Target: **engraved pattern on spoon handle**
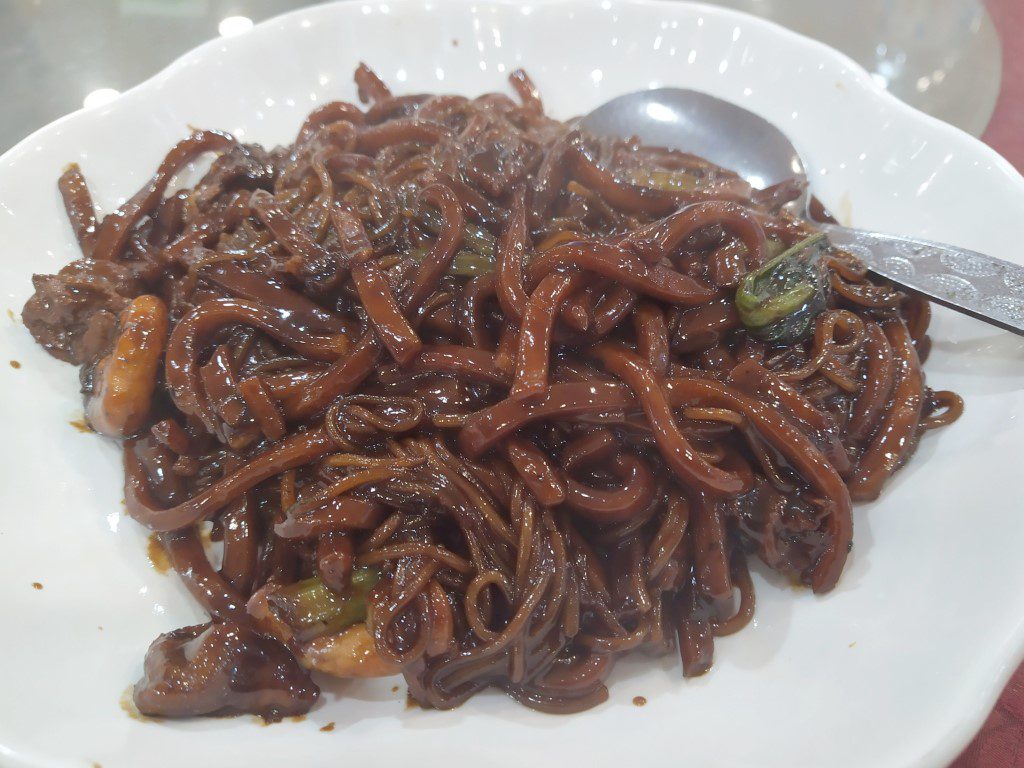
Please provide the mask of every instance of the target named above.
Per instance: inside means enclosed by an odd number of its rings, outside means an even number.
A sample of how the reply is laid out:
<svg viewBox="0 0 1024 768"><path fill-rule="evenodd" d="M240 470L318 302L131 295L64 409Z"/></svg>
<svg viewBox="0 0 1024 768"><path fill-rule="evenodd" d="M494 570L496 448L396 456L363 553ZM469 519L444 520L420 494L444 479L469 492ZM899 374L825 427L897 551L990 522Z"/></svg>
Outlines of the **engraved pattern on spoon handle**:
<svg viewBox="0 0 1024 768"><path fill-rule="evenodd" d="M873 272L901 286L921 294L934 301L1015 333L1024 335L1024 267L968 250L926 240L887 235L828 224L819 224L834 245L850 252L863 261Z"/></svg>

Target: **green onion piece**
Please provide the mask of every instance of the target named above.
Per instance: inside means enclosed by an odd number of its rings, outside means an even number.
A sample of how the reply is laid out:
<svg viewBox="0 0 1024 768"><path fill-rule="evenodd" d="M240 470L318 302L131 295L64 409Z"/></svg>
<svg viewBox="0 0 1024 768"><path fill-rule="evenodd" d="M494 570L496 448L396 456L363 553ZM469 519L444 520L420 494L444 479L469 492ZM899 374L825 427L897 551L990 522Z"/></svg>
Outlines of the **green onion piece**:
<svg viewBox="0 0 1024 768"><path fill-rule="evenodd" d="M753 336L773 344L790 344L803 338L809 333L818 314L826 308L828 297L828 283L823 267L822 256L827 252L828 244L824 233L816 233L774 257L758 269L745 275L737 288L735 303L740 319Z"/></svg>
<svg viewBox="0 0 1024 768"><path fill-rule="evenodd" d="M668 192L696 190L700 184L700 177L685 171L651 170L640 168L632 168L625 172L626 178L634 184Z"/></svg>
<svg viewBox="0 0 1024 768"><path fill-rule="evenodd" d="M456 254L448 270L450 274L471 277L475 277L493 272L495 268L495 262L493 258L488 258L478 253L464 249Z"/></svg>
<svg viewBox="0 0 1024 768"><path fill-rule="evenodd" d="M284 587L269 594L268 598L288 625L298 630L306 629L319 624L326 624L333 630L338 630L364 620L366 616L366 596L380 578L376 568L358 567L353 570L350 588L342 596L332 591L316 576Z"/></svg>
<svg viewBox="0 0 1024 768"><path fill-rule="evenodd" d="M465 248L493 261L496 249L496 239L489 231L467 220L464 225L463 238ZM440 233L443 225L443 219L435 209L424 205L419 212L421 219L427 230L436 235Z"/></svg>
<svg viewBox="0 0 1024 768"><path fill-rule="evenodd" d="M769 238L766 242L766 255L768 260L773 259L783 253L786 249L784 242L782 240Z"/></svg>
<svg viewBox="0 0 1024 768"><path fill-rule="evenodd" d="M448 274L467 277L474 277L487 274L495 271L496 265L494 257L482 255L478 252L462 248L453 258L448 270ZM419 262L426 254L428 249L422 248L416 248L409 251L409 256Z"/></svg>

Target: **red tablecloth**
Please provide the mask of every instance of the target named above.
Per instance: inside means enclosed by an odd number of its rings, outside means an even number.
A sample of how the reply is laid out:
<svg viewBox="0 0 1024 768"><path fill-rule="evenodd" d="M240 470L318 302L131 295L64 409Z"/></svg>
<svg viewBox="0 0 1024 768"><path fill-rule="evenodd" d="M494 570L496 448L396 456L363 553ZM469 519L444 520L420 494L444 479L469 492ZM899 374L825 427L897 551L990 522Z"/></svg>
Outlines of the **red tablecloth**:
<svg viewBox="0 0 1024 768"><path fill-rule="evenodd" d="M1001 90L997 104L989 125L982 139L1008 159L1019 170L1024 172L1024 0L988 0L988 8L1001 38L1003 49L1003 74Z"/></svg>
<svg viewBox="0 0 1024 768"><path fill-rule="evenodd" d="M988 0L988 7L999 32L1003 47L1003 79L999 98L990 123L982 139L1011 162L1019 171L1024 172L1024 0ZM1024 768L1024 667L1020 667L1012 678L978 736L950 768Z"/></svg>

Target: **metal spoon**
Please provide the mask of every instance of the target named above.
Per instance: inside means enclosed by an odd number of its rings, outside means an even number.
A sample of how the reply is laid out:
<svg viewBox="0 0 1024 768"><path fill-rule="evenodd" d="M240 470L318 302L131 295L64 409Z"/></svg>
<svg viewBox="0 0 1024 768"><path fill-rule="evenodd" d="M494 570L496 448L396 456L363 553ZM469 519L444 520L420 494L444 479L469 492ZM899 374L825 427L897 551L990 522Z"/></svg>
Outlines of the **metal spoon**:
<svg viewBox="0 0 1024 768"><path fill-rule="evenodd" d="M579 121L580 127L598 136L637 137L646 144L684 150L734 171L759 189L795 177L807 178L804 163L788 138L767 120L739 106L700 92L676 88L660 88L628 94L614 99L595 109ZM861 258L874 274L950 308L1012 332L1024 335L1024 318L1014 297L1006 296L1009 282L1024 281L1024 267L961 248L921 239L871 232L815 221L833 243ZM790 204L799 215L809 218L807 189L799 199Z"/></svg>

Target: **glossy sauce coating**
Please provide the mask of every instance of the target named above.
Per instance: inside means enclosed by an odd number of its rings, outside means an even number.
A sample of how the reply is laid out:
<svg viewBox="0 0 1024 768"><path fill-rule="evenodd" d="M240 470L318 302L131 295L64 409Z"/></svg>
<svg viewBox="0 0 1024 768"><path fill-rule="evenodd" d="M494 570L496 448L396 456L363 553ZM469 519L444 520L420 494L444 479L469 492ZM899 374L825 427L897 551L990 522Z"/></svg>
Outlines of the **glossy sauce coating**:
<svg viewBox="0 0 1024 768"><path fill-rule="evenodd" d="M404 675L412 702L450 709L490 686L541 712L572 713L603 703L609 672L626 653L678 654L685 678L705 673L714 660L714 639L743 629L756 613L750 558L822 594L837 585L853 543L853 500L872 500L913 451L922 432L954 422L964 405L955 394L926 388L921 363L928 351L928 305L871 281L853 256L826 246L814 251L814 299L785 320L800 331L780 344L751 321L743 290L777 262L798 267L814 224L789 217L781 207L802 191L795 179L758 191L730 171L687 153L593 137L546 116L540 96L523 71L509 77L514 96L396 95L364 64L354 75L363 106L339 101L317 107L288 146L266 149L217 131L198 131L172 148L152 179L119 209L99 220L81 168L70 166L57 183L83 256L54 275L38 275L23 315L27 329L52 355L82 367L88 423L124 446L126 511L153 532L154 565L164 557L210 620L161 635L150 648L133 700L142 713L170 717L248 712L270 719L300 715L318 700L310 670L341 677ZM216 158L194 188L169 188L179 169L209 152ZM223 549L216 568L203 542L208 533Z"/></svg>

